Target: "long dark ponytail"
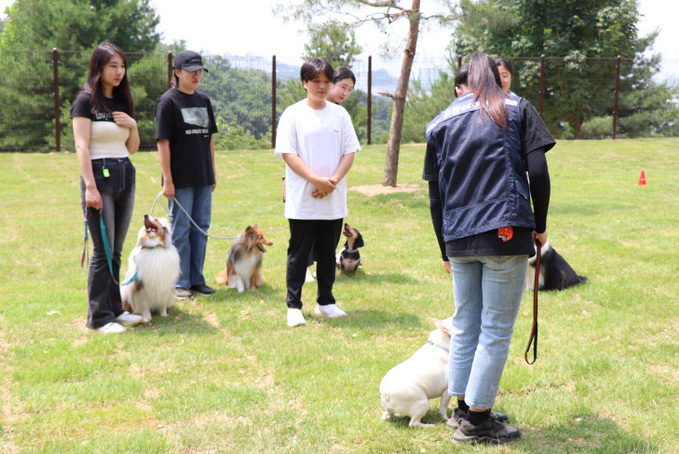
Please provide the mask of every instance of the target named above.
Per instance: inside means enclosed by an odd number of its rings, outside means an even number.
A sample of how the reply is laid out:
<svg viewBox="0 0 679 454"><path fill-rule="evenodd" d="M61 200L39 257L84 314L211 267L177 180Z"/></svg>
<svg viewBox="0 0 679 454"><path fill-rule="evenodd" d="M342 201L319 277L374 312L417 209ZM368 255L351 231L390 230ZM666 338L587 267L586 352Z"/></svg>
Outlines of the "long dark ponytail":
<svg viewBox="0 0 679 454"><path fill-rule="evenodd" d="M127 74L129 69L127 57L119 47L109 42L103 42L96 47L90 59L89 70L87 81L84 86L84 91L90 93L92 112L104 112L111 113L109 108L105 102L104 97L101 80L101 74L104 68L115 54L119 55L122 59L126 70L122 80L118 86L113 88L113 98L122 101L126 107L125 112L131 116L134 116L134 103Z"/></svg>
<svg viewBox="0 0 679 454"><path fill-rule="evenodd" d="M489 55L482 53L474 53L471 57L469 65L468 82L468 88L474 95L473 102L478 101L481 107L479 111L483 117L484 111L491 120L506 130L507 128L508 117L505 99L505 95L502 89L500 76L495 61Z"/></svg>

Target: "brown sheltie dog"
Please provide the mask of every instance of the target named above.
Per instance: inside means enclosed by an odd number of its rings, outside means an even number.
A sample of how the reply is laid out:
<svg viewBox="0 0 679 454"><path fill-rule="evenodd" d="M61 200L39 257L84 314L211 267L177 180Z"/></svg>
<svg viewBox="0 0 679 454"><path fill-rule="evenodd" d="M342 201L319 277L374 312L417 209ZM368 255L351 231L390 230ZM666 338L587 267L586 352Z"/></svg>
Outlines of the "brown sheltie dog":
<svg viewBox="0 0 679 454"><path fill-rule="evenodd" d="M231 244L228 251L228 256L225 269L216 276L216 280L217 284L227 284L232 288L236 288L238 292L242 292L248 288L253 290L262 285L264 280L261 269L262 267L263 255L266 251L265 246L271 246L274 244L264 237L262 230L256 224L247 227Z"/></svg>
<svg viewBox="0 0 679 454"><path fill-rule="evenodd" d="M172 244L171 227L168 220L155 218L144 215L144 226L140 229L136 246L129 255L128 270L120 287L123 309L142 316L145 323L151 321L151 312L156 311L163 317L167 316L167 310L172 308L174 300L175 284L180 274L180 260L177 250Z"/></svg>

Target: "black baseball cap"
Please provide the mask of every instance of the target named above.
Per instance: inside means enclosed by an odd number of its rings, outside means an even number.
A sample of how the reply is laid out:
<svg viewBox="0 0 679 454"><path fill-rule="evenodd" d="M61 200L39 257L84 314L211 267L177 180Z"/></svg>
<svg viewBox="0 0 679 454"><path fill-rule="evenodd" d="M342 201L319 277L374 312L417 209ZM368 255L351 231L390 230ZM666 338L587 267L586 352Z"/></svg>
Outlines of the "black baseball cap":
<svg viewBox="0 0 679 454"><path fill-rule="evenodd" d="M181 52L177 54L174 60L174 69L182 69L189 72L193 72L201 69L207 72L207 68L203 64L201 55L197 53L192 51L187 50Z"/></svg>

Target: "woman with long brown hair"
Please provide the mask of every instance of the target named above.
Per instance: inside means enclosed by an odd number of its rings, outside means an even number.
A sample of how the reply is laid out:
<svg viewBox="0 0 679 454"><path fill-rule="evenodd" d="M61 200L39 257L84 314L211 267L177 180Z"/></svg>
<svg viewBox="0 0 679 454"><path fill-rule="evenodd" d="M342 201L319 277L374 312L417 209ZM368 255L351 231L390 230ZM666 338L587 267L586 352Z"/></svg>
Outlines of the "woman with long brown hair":
<svg viewBox="0 0 679 454"><path fill-rule="evenodd" d="M122 50L113 44L105 42L96 47L90 60L88 77L83 89L77 96L70 113L72 119L76 150L80 169L81 201L93 245L93 253L88 276L88 308L87 327L102 333L115 333L124 331L126 326L139 324L143 317L123 312L118 281L122 250L133 212L135 189L135 169L128 157L139 149L140 140L134 114L134 105L127 76L127 59ZM102 219L106 235L105 239L100 226Z"/></svg>
<svg viewBox="0 0 679 454"><path fill-rule="evenodd" d="M523 292L528 257L534 253L533 234L542 245L547 240L546 220L550 194L550 182L545 153L556 144L536 111L525 99L507 97L503 91L497 67L493 59L486 54L474 53L470 59L466 83L460 81L461 95L426 127L427 146L423 178L429 182L431 215L446 270L453 273L455 308L450 354L449 394L458 398L458 405L448 425L456 430L452 440L456 443L503 443L520 437L520 431L503 423L508 418L504 414L492 412L508 353L512 334ZM530 175L530 187L525 173Z"/></svg>

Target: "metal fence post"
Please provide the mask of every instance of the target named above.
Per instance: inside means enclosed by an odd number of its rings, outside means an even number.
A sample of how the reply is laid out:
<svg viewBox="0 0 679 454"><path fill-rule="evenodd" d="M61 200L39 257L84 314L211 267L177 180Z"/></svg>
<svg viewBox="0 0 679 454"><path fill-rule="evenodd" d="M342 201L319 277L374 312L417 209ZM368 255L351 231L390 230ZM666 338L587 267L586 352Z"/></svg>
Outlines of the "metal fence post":
<svg viewBox="0 0 679 454"><path fill-rule="evenodd" d="M172 83L173 73L173 55L171 51L168 51L167 58L168 81L168 88L170 88Z"/></svg>
<svg viewBox="0 0 679 454"><path fill-rule="evenodd" d="M59 86L58 68L59 54L56 47L52 49L53 67L53 87L54 105L55 127L56 149L57 152L60 152L60 137L61 133L60 118L60 109Z"/></svg>
<svg viewBox="0 0 679 454"><path fill-rule="evenodd" d="M545 56L543 53L541 56L540 79L539 105L539 113L541 118L543 118L543 106L544 90L545 68Z"/></svg>
<svg viewBox="0 0 679 454"><path fill-rule="evenodd" d="M368 69L367 106L367 144L370 145L371 143L371 129L372 107L372 56L368 56Z"/></svg>
<svg viewBox="0 0 679 454"><path fill-rule="evenodd" d="M616 63L616 77L615 82L614 101L613 114L612 135L612 139L616 139L616 133L618 110L618 105L619 87L621 64L621 56L618 56Z"/></svg>
<svg viewBox="0 0 679 454"><path fill-rule="evenodd" d="M272 60L272 93L271 116L271 144L272 148L275 148L276 136L276 100L277 96L276 87L276 55L273 55Z"/></svg>

